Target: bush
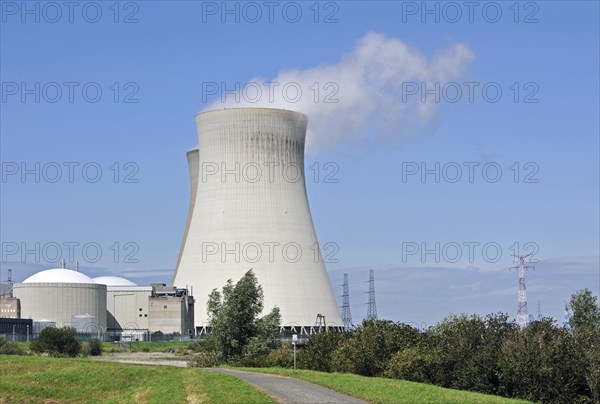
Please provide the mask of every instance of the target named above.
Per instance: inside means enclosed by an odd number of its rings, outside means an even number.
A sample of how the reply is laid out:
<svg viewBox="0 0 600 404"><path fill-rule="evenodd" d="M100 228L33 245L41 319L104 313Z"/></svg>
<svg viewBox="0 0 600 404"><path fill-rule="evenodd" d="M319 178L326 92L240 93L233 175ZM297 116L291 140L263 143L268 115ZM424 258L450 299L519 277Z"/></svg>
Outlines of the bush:
<svg viewBox="0 0 600 404"><path fill-rule="evenodd" d="M266 357L266 365L270 367L293 368L293 345L290 343L283 343L280 347L276 349L271 351Z"/></svg>
<svg viewBox="0 0 600 404"><path fill-rule="evenodd" d="M103 347L101 342L97 339L92 339L86 343L84 348L90 356L101 356L103 352Z"/></svg>
<svg viewBox="0 0 600 404"><path fill-rule="evenodd" d="M48 327L43 329L39 336L31 342L30 348L33 352L42 353L47 353L51 356L63 356L76 357L81 351L81 343L75 339L76 332L75 328L67 327L60 328Z"/></svg>
<svg viewBox="0 0 600 404"><path fill-rule="evenodd" d="M200 339L188 342L187 349L196 352L208 352L217 351L217 346L213 338L209 337L208 338Z"/></svg>
<svg viewBox="0 0 600 404"><path fill-rule="evenodd" d="M26 352L17 344L16 343L7 341L4 337L0 337L0 354L7 355L26 355Z"/></svg>
<svg viewBox="0 0 600 404"><path fill-rule="evenodd" d="M331 358L332 371L353 373L365 376L382 376L392 355L403 349L414 345L418 339L420 332L405 324L382 320L365 321L362 326L350 334L350 338L342 342L335 350Z"/></svg>
<svg viewBox="0 0 600 404"><path fill-rule="evenodd" d="M431 379L430 370L432 366L432 355L429 349L423 346L416 346L407 348L394 354L388 364L384 373L386 377L409 380L416 382L430 382Z"/></svg>
<svg viewBox="0 0 600 404"><path fill-rule="evenodd" d="M188 367L201 367L199 368L215 367L220 364L220 356L218 352L215 351L211 352L201 352L194 354L192 358L188 362Z"/></svg>
<svg viewBox="0 0 600 404"><path fill-rule="evenodd" d="M304 369L321 371L326 372L332 372L332 356L334 352L342 342L346 340L350 337L350 333L345 333L330 332L311 336L305 346L297 351L297 360L300 368Z"/></svg>

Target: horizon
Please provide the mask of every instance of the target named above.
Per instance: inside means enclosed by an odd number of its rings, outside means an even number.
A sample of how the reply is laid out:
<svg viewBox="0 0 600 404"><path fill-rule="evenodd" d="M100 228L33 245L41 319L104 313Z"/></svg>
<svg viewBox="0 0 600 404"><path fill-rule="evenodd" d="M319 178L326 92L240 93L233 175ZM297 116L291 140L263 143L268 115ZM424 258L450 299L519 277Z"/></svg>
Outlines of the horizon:
<svg viewBox="0 0 600 404"><path fill-rule="evenodd" d="M356 325L366 316L368 270L374 269L378 317L406 323L433 325L450 312L483 315L500 311L516 318L518 280L512 256L533 253L535 270L527 272L528 313L537 317L538 301L543 315L563 321L564 305L576 291L587 288L600 297L600 31L598 2L533 2L497 5L502 12L495 17L480 12L494 2L474 2L481 7L455 16L449 6L434 1L428 14L418 2L366 2L274 3L302 10L296 22L291 14L249 14L252 8L233 1L229 15L217 2L152 2L101 4L98 16L63 11L58 21L37 1L38 12L23 13L18 2L3 2L0 45L1 111L0 283L6 283L9 268L16 283L41 270L60 267L60 258L89 276L122 276L138 284L171 283L186 223L190 192L186 153L198 144L194 117L208 110L254 105L302 112L308 116L304 171L310 210L333 292L341 308L343 273L349 273L351 311Z"/></svg>

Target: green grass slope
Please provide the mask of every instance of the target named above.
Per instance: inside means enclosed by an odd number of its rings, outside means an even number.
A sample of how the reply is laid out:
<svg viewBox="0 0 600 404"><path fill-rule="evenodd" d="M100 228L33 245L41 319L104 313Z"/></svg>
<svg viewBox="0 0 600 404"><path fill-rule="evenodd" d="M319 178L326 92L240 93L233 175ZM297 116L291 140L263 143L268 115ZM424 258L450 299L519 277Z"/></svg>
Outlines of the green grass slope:
<svg viewBox="0 0 600 404"><path fill-rule="evenodd" d="M68 359L27 356L8 356L0 355L0 403L29 403L33 402L88 403L166 403L175 402L210 403L273 403L274 401L248 384L234 377L200 369L182 368L167 366L136 365L94 361L83 358Z"/></svg>
<svg viewBox="0 0 600 404"><path fill-rule="evenodd" d="M509 399L501 397L465 391L450 389L432 385L401 380L376 377L367 377L350 374L328 373L305 370L295 370L279 368L234 368L236 369L282 375L298 378L354 397L363 399L372 403L393 404L416 403L420 404L429 403L454 403L458 404L477 403L505 404L528 403L528 401Z"/></svg>

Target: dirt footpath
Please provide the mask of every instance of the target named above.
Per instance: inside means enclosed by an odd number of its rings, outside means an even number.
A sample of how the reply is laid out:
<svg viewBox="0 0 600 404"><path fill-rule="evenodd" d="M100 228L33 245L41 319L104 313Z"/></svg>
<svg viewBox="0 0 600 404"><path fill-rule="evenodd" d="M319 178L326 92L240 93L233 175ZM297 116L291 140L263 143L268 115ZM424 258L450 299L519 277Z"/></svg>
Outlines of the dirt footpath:
<svg viewBox="0 0 600 404"><path fill-rule="evenodd" d="M187 367L187 357L177 356L172 353L152 352L129 352L125 353L105 353L99 357L90 357L94 360L115 362L139 364L164 365L182 367Z"/></svg>

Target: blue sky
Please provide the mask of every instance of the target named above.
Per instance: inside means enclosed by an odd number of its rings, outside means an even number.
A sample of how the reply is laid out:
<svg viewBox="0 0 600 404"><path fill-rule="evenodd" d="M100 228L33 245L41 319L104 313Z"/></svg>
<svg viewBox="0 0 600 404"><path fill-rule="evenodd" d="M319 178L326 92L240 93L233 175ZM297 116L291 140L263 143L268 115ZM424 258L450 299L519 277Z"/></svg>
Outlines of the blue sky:
<svg viewBox="0 0 600 404"><path fill-rule="evenodd" d="M536 250L536 270L528 274L529 310L535 312L538 300L544 315L561 317L563 303L574 291L588 286L598 295L600 286L599 143L599 7L597 2L512 2L476 2L471 23L465 6L455 23L456 10L439 1L426 3L435 14L423 14L422 2L284 2L276 2L272 23L262 2L251 3L261 8L262 16L252 23L254 9L232 1L227 6L240 13L221 15L222 2L121 2L117 11L112 2L97 2L100 12L87 2L77 3L70 23L68 10L62 7L60 17L43 2L27 2L31 14L24 13L21 2L3 2L0 46L2 93L0 124L2 281L11 267L16 282L38 270L52 267L56 243L67 260L69 244L83 271L90 274L120 274L140 282L171 280L187 215L189 187L185 152L197 144L194 115L201 110L246 103L206 92L211 83L233 90L238 83L274 81L303 83L304 95L297 105L283 105L309 113L307 190L319 241L334 243L340 248L327 266L336 294L341 294L342 273L350 273L352 311L356 322L366 313L368 268L375 269L379 315L399 321L432 324L449 312L506 312L515 316L517 275L507 271L517 244L525 252ZM422 82L448 90L438 101L420 91L409 96L407 86ZM457 85L466 94L466 83L475 83L474 99L451 100ZM324 103L325 83L335 83L337 104ZM440 250L440 255L407 254L407 247L414 246ZM481 94L482 87L503 91L495 102ZM482 249L487 245L502 248L498 262ZM431 174L421 178L421 168L434 169L439 164L440 182ZM315 103L309 84L317 81L322 92ZM462 259L452 259L455 245L461 246ZM456 167L463 169L461 179L452 183ZM260 105L281 107L263 96ZM296 23L289 22L298 8L303 14ZM22 257L23 249L39 250L39 258L32 253ZM498 167L503 171L496 182L490 181ZM474 167L473 183L468 180L468 166ZM475 246L473 259L468 259L468 245ZM57 165L63 177L53 183ZM334 170L335 184L324 180ZM34 171L22 178L23 167Z"/></svg>

